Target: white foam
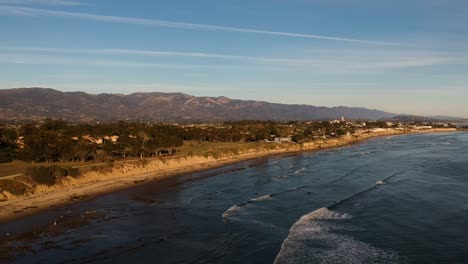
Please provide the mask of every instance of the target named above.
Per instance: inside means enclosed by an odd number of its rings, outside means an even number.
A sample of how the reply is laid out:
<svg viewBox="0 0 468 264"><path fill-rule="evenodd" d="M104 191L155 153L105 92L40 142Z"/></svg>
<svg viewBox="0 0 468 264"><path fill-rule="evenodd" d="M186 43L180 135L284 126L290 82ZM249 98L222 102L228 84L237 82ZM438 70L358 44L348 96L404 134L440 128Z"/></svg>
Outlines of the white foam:
<svg viewBox="0 0 468 264"><path fill-rule="evenodd" d="M255 198L254 198L249 201L253 202L256 202L263 201L271 199L272 196L269 194L267 195L262 196Z"/></svg>
<svg viewBox="0 0 468 264"><path fill-rule="evenodd" d="M234 214L242 208L238 205L235 205L231 207L222 214L222 217L224 221L232 215Z"/></svg>
<svg viewBox="0 0 468 264"><path fill-rule="evenodd" d="M242 207L248 206L248 203L251 202L259 202L268 200L272 198L271 194L267 194L269 195L265 195L251 199L247 202L240 204L235 205L231 207L222 214L222 217L225 222L226 222L227 219L230 218L237 213L242 209Z"/></svg>
<svg viewBox="0 0 468 264"><path fill-rule="evenodd" d="M385 251L372 246L344 235L338 235L332 231L344 228L338 224L340 220L349 219L351 215L334 212L326 208L321 208L300 218L292 227L288 236L284 241L274 263L341 263L347 263L351 264L358 263L398 263L398 256L394 253Z"/></svg>
<svg viewBox="0 0 468 264"><path fill-rule="evenodd" d="M302 168L298 170L297 169L294 173L288 174L291 175L296 175L301 173L302 172L306 171L306 168Z"/></svg>

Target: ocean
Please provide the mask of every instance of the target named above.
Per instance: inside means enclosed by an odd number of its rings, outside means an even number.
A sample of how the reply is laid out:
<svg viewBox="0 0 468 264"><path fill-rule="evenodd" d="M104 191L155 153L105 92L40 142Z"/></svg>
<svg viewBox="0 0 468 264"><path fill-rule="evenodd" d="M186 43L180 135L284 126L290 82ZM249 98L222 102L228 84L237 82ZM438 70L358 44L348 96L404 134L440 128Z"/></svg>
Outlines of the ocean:
<svg viewBox="0 0 468 264"><path fill-rule="evenodd" d="M5 239L4 233L17 234L33 228L34 232L3 245L14 263L268 263L468 263L468 132L449 133L417 134L373 139L360 144L331 150L257 159L199 173L190 174L158 182L149 183L64 207L55 208L41 214L0 226L0 238Z"/></svg>

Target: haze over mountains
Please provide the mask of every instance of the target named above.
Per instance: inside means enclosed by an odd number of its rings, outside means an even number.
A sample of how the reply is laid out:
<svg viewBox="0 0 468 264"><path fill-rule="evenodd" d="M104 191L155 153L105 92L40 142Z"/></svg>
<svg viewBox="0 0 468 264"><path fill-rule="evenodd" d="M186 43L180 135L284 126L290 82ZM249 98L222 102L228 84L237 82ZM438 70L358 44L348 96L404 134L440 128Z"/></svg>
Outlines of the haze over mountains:
<svg viewBox="0 0 468 264"><path fill-rule="evenodd" d="M291 105L248 100L238 100L225 97L198 97L180 93L135 93L127 95L117 94L90 94L83 92L64 92L47 88L20 88L0 90L0 120L34 120L46 118L60 118L71 121L78 122L110 121L123 120L160 121L172 121L177 122L204 121L245 120L276 120L280 121L295 120L318 120L337 119L343 117L350 119L369 119L374 120L393 117L395 114L363 108L351 107L319 107L308 105Z"/></svg>

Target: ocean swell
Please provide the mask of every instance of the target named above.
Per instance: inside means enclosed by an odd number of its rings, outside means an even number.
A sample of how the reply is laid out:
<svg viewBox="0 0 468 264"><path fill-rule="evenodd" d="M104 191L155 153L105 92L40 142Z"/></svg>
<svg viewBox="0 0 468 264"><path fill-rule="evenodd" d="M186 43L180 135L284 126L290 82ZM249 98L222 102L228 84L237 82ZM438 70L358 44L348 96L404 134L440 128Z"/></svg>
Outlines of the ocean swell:
<svg viewBox="0 0 468 264"><path fill-rule="evenodd" d="M251 199L245 202L238 204L232 206L223 213L222 216L223 220L227 223L227 220L232 219L234 215L240 213L241 209L249 205L250 204L254 204L260 202L271 200L274 197L278 195L290 192L295 191L306 188L311 186L299 186L288 190L276 193L270 194L265 195L254 198Z"/></svg>

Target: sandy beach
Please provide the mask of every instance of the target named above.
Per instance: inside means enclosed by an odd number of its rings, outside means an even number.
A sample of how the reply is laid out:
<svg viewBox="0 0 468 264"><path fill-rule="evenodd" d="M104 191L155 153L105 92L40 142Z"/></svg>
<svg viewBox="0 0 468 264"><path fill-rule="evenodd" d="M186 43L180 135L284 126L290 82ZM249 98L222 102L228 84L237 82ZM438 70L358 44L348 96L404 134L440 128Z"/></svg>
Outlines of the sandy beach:
<svg viewBox="0 0 468 264"><path fill-rule="evenodd" d="M275 144L272 148L264 149L253 148L234 155L222 155L216 158L209 156L189 156L148 160L144 166L135 162L121 163L106 171L90 171L78 178L67 177L60 184L50 187L40 185L35 188L33 194L25 196L15 196L3 193L6 200L0 202L0 223L4 223L30 215L55 207L77 202L84 199L90 199L96 196L137 185L178 175L201 171L256 158L269 156L320 150L341 147L361 142L372 138L415 133L446 132L456 131L456 129L432 129L434 130L418 131L388 130L381 132L349 136L333 139L323 139L300 144Z"/></svg>

